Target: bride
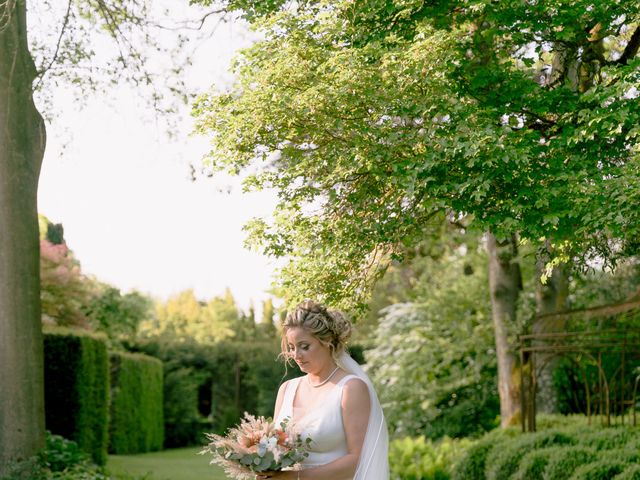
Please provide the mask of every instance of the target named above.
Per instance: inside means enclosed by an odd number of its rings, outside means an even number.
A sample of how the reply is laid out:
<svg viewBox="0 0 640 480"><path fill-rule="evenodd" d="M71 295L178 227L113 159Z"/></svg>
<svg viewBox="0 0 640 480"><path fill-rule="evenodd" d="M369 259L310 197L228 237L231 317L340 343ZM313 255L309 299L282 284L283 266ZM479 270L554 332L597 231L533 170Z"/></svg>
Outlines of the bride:
<svg viewBox="0 0 640 480"><path fill-rule="evenodd" d="M279 389L275 407L276 425L288 417L304 436L312 439L309 456L304 460L300 471L265 472L256 479L291 480L388 480L388 435L382 410L370 380L359 365L346 353L344 346L351 333L351 324L341 313L327 310L324 306L308 300L295 307L294 311L288 314L283 324L282 355L288 360L293 359L306 375L285 382Z"/></svg>

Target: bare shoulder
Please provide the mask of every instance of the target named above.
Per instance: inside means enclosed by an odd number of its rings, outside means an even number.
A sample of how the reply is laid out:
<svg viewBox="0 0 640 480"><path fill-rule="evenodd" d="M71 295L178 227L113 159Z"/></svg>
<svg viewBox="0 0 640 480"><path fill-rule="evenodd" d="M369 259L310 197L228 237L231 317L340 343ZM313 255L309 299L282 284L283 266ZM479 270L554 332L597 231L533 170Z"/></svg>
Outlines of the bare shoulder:
<svg viewBox="0 0 640 480"><path fill-rule="evenodd" d="M346 381L343 388L343 403L360 405L369 402L369 392L367 384L361 378L354 377Z"/></svg>
<svg viewBox="0 0 640 480"><path fill-rule="evenodd" d="M287 386L290 382L290 380L286 380L280 385L279 389L278 394L283 393L284 393L287 387Z"/></svg>

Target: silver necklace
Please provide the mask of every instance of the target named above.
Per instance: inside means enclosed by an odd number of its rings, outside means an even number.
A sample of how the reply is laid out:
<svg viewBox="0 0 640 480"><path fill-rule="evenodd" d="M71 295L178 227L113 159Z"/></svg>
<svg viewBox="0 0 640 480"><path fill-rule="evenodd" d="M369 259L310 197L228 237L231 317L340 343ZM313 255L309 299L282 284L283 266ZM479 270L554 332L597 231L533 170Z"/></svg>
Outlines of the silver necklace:
<svg viewBox="0 0 640 480"><path fill-rule="evenodd" d="M325 380L316 385L315 385L310 381L308 375L307 377L307 381L310 386L314 388L317 388L322 386L328 382L338 370L340 366L337 366Z"/></svg>

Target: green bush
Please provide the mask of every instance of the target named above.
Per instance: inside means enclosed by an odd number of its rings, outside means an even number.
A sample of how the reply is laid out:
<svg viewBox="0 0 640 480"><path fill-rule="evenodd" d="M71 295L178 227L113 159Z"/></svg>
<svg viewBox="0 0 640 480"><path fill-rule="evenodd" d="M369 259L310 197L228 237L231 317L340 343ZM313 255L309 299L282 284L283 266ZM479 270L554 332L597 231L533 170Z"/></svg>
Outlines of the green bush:
<svg viewBox="0 0 640 480"><path fill-rule="evenodd" d="M616 448L623 447L629 443L637 434L634 437L634 432L627 428L623 427L609 427L607 428L599 429L586 434L581 440L581 444L593 447L597 450L608 450Z"/></svg>
<svg viewBox="0 0 640 480"><path fill-rule="evenodd" d="M445 438L438 442L430 441L421 436L415 438L407 437L395 440L390 443L389 451L391 480L447 480L451 478L451 473L454 466L459 460L465 448L471 443L467 440L454 440Z"/></svg>
<svg viewBox="0 0 640 480"><path fill-rule="evenodd" d="M278 388L284 379L301 374L297 368L289 368L286 372L283 364L278 361L279 346L275 341L253 342L223 342L213 345L201 345L194 343L166 343L155 341L146 341L129 346L130 350L144 353L162 360L164 364L165 434L165 447L177 447L205 443L203 432L224 433L228 428L237 424L245 411L259 415L272 416Z"/></svg>
<svg viewBox="0 0 640 480"><path fill-rule="evenodd" d="M633 464L627 466L623 472L614 477L614 480L640 480L640 464Z"/></svg>
<svg viewBox="0 0 640 480"><path fill-rule="evenodd" d="M551 453L543 476L544 480L558 480L565 479L575 471L580 466L591 462L597 459L597 454L593 449L579 445L560 448Z"/></svg>
<svg viewBox="0 0 640 480"><path fill-rule="evenodd" d="M626 464L621 461L613 461L605 459L594 462L578 467L570 478L570 480L610 480L625 470Z"/></svg>
<svg viewBox="0 0 640 480"><path fill-rule="evenodd" d="M140 453L158 450L162 449L164 438L163 402L163 369L162 362L155 358L139 354L112 352L110 356L111 366L111 391L110 452L116 454L127 454Z"/></svg>
<svg viewBox="0 0 640 480"><path fill-rule="evenodd" d="M107 457L108 428L109 373L107 348L103 338L84 333L62 329L46 330L44 340L45 366L45 402L46 428L54 433L75 441L83 451L87 452L97 464L104 465Z"/></svg>
<svg viewBox="0 0 640 480"><path fill-rule="evenodd" d="M512 478L514 480L542 480L544 471L548 464L551 453L555 451L558 447L550 447L537 450L533 450L524 455L524 456L519 463L518 469Z"/></svg>
<svg viewBox="0 0 640 480"><path fill-rule="evenodd" d="M514 428L502 429L498 428L488 433L482 437L474 444L467 448L460 461L453 470L453 474L452 478L455 480L484 480L486 467L487 458L494 446L502 446L502 443L518 435L518 431Z"/></svg>
<svg viewBox="0 0 640 480"><path fill-rule="evenodd" d="M551 430L529 434L524 434L505 444L498 448L494 448L489 454L487 458L486 471L486 478L490 480L509 480L511 476L515 474L518 469L519 463L524 454L532 450L555 445L567 445L575 443L575 439L567 434L557 430Z"/></svg>
<svg viewBox="0 0 640 480"><path fill-rule="evenodd" d="M54 435L47 431L45 449L40 454L22 462L11 464L8 469L8 473L0 480L109 480L103 469L92 463L87 453L81 450L77 443L66 439L58 435Z"/></svg>

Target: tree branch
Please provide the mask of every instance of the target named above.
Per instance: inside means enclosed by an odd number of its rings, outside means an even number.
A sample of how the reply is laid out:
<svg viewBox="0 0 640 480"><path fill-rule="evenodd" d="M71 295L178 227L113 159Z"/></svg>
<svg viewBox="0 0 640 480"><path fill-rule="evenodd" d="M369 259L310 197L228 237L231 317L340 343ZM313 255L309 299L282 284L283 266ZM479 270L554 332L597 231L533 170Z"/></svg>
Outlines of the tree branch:
<svg viewBox="0 0 640 480"><path fill-rule="evenodd" d="M637 26L623 53L616 63L623 65L625 65L633 58L634 58L640 48L640 25L638 28Z"/></svg>
<svg viewBox="0 0 640 480"><path fill-rule="evenodd" d="M34 86L34 90L37 90L42 82L45 73L50 70L53 65L57 59L60 48L65 31L69 21L71 10L72 0L68 0L67 9L63 22L54 53L49 63L46 67L41 70L37 72L36 77L39 77L37 84Z"/></svg>

